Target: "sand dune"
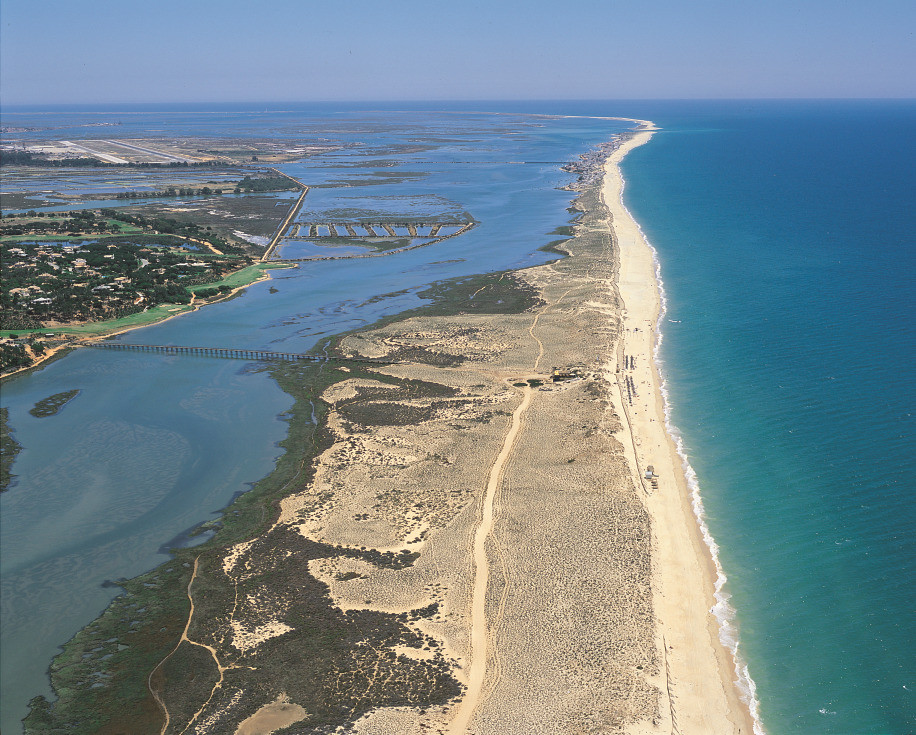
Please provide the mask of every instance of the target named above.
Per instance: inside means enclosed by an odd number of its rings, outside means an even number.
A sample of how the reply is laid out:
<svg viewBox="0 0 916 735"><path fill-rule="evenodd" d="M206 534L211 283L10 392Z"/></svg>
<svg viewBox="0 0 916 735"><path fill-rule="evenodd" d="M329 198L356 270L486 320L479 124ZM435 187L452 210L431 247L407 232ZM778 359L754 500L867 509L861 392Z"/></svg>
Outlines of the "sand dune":
<svg viewBox="0 0 916 735"><path fill-rule="evenodd" d="M280 517L271 532L294 550L293 538L359 552L318 555L307 563L307 573L327 585L334 609L395 614L417 637L384 644L390 651L366 645L352 654L366 671L436 664L464 686L460 695L435 706L378 707L355 722L354 733L516 735L535 733L752 733L750 718L731 681L734 664L720 644L712 615L713 575L693 514L678 456L666 432L658 378L652 358L659 301L652 252L620 201L619 159L653 135L646 123L607 160L603 191L588 186L575 202L581 213L574 238L561 245L571 257L514 274L540 301L522 313L415 317L346 337L337 348L346 356L400 356L372 378L353 377L328 388L330 445L317 459L314 481L282 501ZM294 598L271 604L278 590L259 582L244 609L247 630L271 633L251 640L253 656L262 645L298 651ZM282 704L282 717L308 718L308 704L265 682L257 718L246 720L248 731L261 731ZM270 558L250 544L230 548L218 567L235 580ZM411 564L373 564L371 554L404 554L417 553ZM212 717L228 724L230 716L216 697ZM368 688L384 685L381 674L368 677ZM651 464L658 478L645 478ZM554 367L566 374L554 382Z"/></svg>

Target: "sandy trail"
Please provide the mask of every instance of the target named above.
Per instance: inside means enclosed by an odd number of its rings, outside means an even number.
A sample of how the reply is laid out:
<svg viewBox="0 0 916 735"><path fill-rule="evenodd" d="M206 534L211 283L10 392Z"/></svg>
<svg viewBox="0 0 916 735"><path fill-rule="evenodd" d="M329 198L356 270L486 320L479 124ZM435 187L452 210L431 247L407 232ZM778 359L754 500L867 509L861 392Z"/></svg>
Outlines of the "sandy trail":
<svg viewBox="0 0 916 735"><path fill-rule="evenodd" d="M169 653L150 673L148 677L148 687L150 692L162 710L164 717L164 722L162 726L160 735L165 735L170 723L170 715L166 705L160 694L152 685L152 679L158 670L162 668L171 657L178 649L182 642L186 641L190 642L187 635L194 613L194 604L191 589L197 574L198 568L198 558L195 558L192 574L187 587L187 594L190 604L190 608L188 618L186 624L179 641ZM211 651L215 659L215 651Z"/></svg>
<svg viewBox="0 0 916 735"><path fill-rule="evenodd" d="M491 634L486 617L486 603L490 566L486 545L494 530L499 490L503 482L503 471L511 455L524 423L524 416L533 398L534 389L528 384L522 390L522 401L513 413L512 422L499 454L490 470L486 492L483 499L481 519L475 533L473 550L475 567L475 579L472 597L471 624L471 664L469 670L468 688L449 727L449 733L464 733L481 700L490 652ZM549 306L536 313L527 333L539 346L533 369L536 374L545 352L545 347L534 331L542 314ZM506 592L504 592L493 628L497 629L506 601ZM508 570L498 547L496 552L504 577L508 580ZM498 667L498 659L493 663Z"/></svg>
<svg viewBox="0 0 916 735"><path fill-rule="evenodd" d="M165 735L170 725L170 715L167 707L162 697L152 684L152 678L166 663L178 649L183 642L203 648L210 653L219 673L219 679L214 686L208 699L194 715L181 732L186 732L201 714L222 684L225 672L235 667L230 665L224 666L220 663L217 652L212 646L192 640L187 636L195 611L192 588L198 572L199 556L194 561L192 574L187 587L187 594L190 604L190 608L186 624L179 641L169 654L153 669L148 678L148 686L149 690L163 712L164 721L159 735Z"/></svg>
<svg viewBox="0 0 916 735"><path fill-rule="evenodd" d="M489 561L486 548L487 541L493 532L495 518L494 502L502 480L503 470L511 454L517 438L523 426L523 417L533 397L533 389L527 385L523 390L523 399L513 413L511 426L499 454L490 471L486 492L483 499L481 520L475 532L474 545L475 578L472 598L471 625L471 662L466 693L447 731L455 734L464 733L479 703L486 673L489 642L489 632L485 612L487 591L489 579Z"/></svg>

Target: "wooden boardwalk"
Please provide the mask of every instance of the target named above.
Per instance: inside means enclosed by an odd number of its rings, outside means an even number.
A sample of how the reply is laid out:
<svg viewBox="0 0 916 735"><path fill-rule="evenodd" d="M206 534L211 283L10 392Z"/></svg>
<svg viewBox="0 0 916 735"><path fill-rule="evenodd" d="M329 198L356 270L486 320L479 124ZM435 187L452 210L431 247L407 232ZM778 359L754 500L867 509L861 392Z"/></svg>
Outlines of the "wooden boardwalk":
<svg viewBox="0 0 916 735"><path fill-rule="evenodd" d="M255 349L165 345L139 344L101 341L81 345L93 348L126 351L136 351L172 355L188 355L253 361L272 360L322 362L354 362L381 365L391 364L391 361L363 358L350 358L328 357L300 353L278 352Z"/></svg>

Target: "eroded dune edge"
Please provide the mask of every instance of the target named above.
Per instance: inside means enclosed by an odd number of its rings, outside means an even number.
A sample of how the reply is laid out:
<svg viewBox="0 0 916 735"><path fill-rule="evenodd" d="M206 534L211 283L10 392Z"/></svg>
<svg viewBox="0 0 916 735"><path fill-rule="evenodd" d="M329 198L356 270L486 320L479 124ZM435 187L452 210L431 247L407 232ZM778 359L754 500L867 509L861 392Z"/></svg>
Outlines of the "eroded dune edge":
<svg viewBox="0 0 916 735"><path fill-rule="evenodd" d="M272 732L433 733L751 733L750 719L731 682L732 662L716 640L709 561L694 521L678 457L667 435L652 353L659 300L652 255L620 201L619 159L653 135L645 122L622 138L599 177L582 188L573 205L579 213L574 236L557 247L569 256L538 268L450 284L439 307L333 341L327 348L343 357L389 359L387 367L349 363L283 367L276 377L298 400L285 456L273 477L255 489L207 546L181 551L166 571L181 580L179 594L162 616L172 621L148 651L139 732L264 734ZM144 593L142 577L118 604ZM658 478L646 479L649 464Z"/></svg>

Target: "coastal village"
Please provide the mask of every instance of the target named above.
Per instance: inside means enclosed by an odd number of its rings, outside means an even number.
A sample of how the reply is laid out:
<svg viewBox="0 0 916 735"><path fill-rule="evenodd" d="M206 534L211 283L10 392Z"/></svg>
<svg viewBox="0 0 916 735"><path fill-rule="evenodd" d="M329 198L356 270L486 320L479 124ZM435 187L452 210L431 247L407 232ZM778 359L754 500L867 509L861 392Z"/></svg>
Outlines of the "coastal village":
<svg viewBox="0 0 916 735"><path fill-rule="evenodd" d="M91 243L69 244L57 248L36 243L24 243L16 248L2 244L2 276L6 286L3 291L5 315L4 328L26 328L117 317L156 303L188 303L193 296L186 287L216 281L224 273L238 265L235 258L201 256L169 249L135 245Z"/></svg>
<svg viewBox="0 0 916 735"><path fill-rule="evenodd" d="M0 372L28 366L50 347L59 345L64 337L55 333L59 328L75 324L116 319L141 312L162 303L187 304L194 299L214 298L230 288L218 285L206 289L206 284L217 284L223 276L251 262L244 258L126 242L87 241L63 242L32 241L18 238L12 242L0 240L0 308Z"/></svg>

